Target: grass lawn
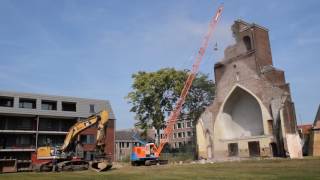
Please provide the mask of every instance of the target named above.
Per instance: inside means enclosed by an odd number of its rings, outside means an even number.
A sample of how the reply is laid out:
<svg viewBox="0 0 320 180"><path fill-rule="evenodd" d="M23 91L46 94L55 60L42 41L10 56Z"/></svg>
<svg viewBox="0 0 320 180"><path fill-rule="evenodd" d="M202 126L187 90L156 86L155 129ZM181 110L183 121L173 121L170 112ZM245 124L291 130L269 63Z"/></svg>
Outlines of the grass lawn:
<svg viewBox="0 0 320 180"><path fill-rule="evenodd" d="M194 164L172 165L168 165L144 167L132 167L128 165L124 165L123 167L100 173L89 171L66 172L58 173L37 173L33 172L23 173L0 174L0 179L16 179L21 180L25 179L36 180L63 179L75 179L79 180L84 179L113 179L117 180L126 179L142 180L147 179L238 179L236 180L243 179L320 179L320 158L306 158L308 159L296 160L289 160L285 159L277 160L258 160L235 162L229 162L209 164Z"/></svg>

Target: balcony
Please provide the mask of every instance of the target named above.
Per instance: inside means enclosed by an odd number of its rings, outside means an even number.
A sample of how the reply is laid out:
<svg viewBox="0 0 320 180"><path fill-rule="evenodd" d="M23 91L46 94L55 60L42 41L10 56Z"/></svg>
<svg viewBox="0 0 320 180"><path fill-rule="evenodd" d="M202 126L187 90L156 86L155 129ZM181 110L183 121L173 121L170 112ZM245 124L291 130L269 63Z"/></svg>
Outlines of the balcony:
<svg viewBox="0 0 320 180"><path fill-rule="evenodd" d="M48 118L40 118L39 121L39 131L52 131L63 132L67 132L70 128L72 126L76 123L76 120L74 119L66 119Z"/></svg>
<svg viewBox="0 0 320 180"><path fill-rule="evenodd" d="M41 103L41 109L44 110L52 110L56 111L57 109L57 103L56 101L42 100Z"/></svg>
<svg viewBox="0 0 320 180"><path fill-rule="evenodd" d="M36 109L36 99L30 99L24 98L20 98L19 101L19 108L32 109Z"/></svg>
<svg viewBox="0 0 320 180"><path fill-rule="evenodd" d="M0 96L0 107L13 107L14 102L14 98L12 97L8 97Z"/></svg>
<svg viewBox="0 0 320 180"><path fill-rule="evenodd" d="M36 118L34 117L20 117L4 116L0 116L0 129L2 130L11 131L9 130L18 131L35 131L36 129Z"/></svg>

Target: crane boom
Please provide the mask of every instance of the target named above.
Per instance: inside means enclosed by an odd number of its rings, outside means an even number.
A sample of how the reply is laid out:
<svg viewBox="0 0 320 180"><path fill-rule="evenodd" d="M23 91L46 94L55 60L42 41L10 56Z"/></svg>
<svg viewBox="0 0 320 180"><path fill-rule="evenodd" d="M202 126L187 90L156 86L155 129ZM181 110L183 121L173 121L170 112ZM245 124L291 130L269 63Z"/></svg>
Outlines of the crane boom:
<svg viewBox="0 0 320 180"><path fill-rule="evenodd" d="M176 104L174 108L171 112L168 118L167 122L166 127L164 130L164 135L162 139L160 140L160 144L156 152L159 156L165 144L169 141L172 136L173 128L181 112L182 107L188 94L190 88L195 77L199 70L199 67L204 55L209 43L209 41L218 22L222 13L223 9L223 5L221 5L218 9L214 17L211 19L208 30L204 38L201 46L199 50L194 63L192 67L192 69L185 83L184 87Z"/></svg>

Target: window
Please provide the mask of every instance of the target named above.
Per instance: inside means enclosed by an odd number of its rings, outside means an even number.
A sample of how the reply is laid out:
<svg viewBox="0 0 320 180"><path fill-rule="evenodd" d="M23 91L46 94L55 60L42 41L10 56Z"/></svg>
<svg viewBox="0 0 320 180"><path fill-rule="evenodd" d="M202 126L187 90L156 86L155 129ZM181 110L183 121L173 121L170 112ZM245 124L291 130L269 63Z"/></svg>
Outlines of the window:
<svg viewBox="0 0 320 180"><path fill-rule="evenodd" d="M0 106L3 107L13 107L14 98L12 97L0 97Z"/></svg>
<svg viewBox="0 0 320 180"><path fill-rule="evenodd" d="M95 136L93 135L88 135L87 140L88 140L88 144L94 144L95 142Z"/></svg>
<svg viewBox="0 0 320 180"><path fill-rule="evenodd" d="M84 154L85 160L92 161L94 158L95 152L93 151L84 151Z"/></svg>
<svg viewBox="0 0 320 180"><path fill-rule="evenodd" d="M95 105L93 104L88 105L90 106L90 113L95 113Z"/></svg>
<svg viewBox="0 0 320 180"><path fill-rule="evenodd" d="M249 36L245 36L244 38L243 36L243 41L246 47L247 51L251 50L252 48L251 44L251 40Z"/></svg>
<svg viewBox="0 0 320 180"><path fill-rule="evenodd" d="M181 138L182 137L182 133L180 131L178 134L178 138Z"/></svg>
<svg viewBox="0 0 320 180"><path fill-rule="evenodd" d="M131 147L130 146L130 143L128 141L127 143L127 148Z"/></svg>
<svg viewBox="0 0 320 180"><path fill-rule="evenodd" d="M182 137L185 137L185 132L182 132Z"/></svg>
<svg viewBox="0 0 320 180"><path fill-rule="evenodd" d="M88 135L81 135L80 138L80 142L84 144L94 144L95 142L95 136L90 134Z"/></svg>
<svg viewBox="0 0 320 180"><path fill-rule="evenodd" d="M259 141L250 141L252 142L248 142L249 153L250 157L255 157L260 156L260 146Z"/></svg>
<svg viewBox="0 0 320 180"><path fill-rule="evenodd" d="M34 109L36 109L36 100L34 99L30 99L23 98L19 99L19 108Z"/></svg>
<svg viewBox="0 0 320 180"><path fill-rule="evenodd" d="M71 111L76 112L76 103L72 102L62 102L62 111Z"/></svg>
<svg viewBox="0 0 320 180"><path fill-rule="evenodd" d="M188 131L187 134L188 137L191 137L192 136L192 132L190 131Z"/></svg>
<svg viewBox="0 0 320 180"><path fill-rule="evenodd" d="M41 103L41 109L44 110L57 110L57 102L55 101L42 100Z"/></svg>
<svg viewBox="0 0 320 180"><path fill-rule="evenodd" d="M31 143L31 140L29 136L18 136L16 139L16 144L19 145L23 146L28 145L32 144Z"/></svg>
<svg viewBox="0 0 320 180"><path fill-rule="evenodd" d="M177 138L177 134L175 132L174 134L174 138Z"/></svg>
<svg viewBox="0 0 320 180"><path fill-rule="evenodd" d="M28 119L19 119L18 123L16 125L18 129L25 130L31 130L32 128L32 120Z"/></svg>
<svg viewBox="0 0 320 180"><path fill-rule="evenodd" d="M190 128L191 126L191 122L187 122L186 125L187 128Z"/></svg>
<svg viewBox="0 0 320 180"><path fill-rule="evenodd" d="M80 142L83 144L87 144L87 139L86 135L80 135Z"/></svg>
<svg viewBox="0 0 320 180"><path fill-rule="evenodd" d="M182 127L181 123L178 123L177 126L178 130L180 128L182 128Z"/></svg>
<svg viewBox="0 0 320 180"><path fill-rule="evenodd" d="M229 156L238 156L238 143L229 143L228 146L228 150Z"/></svg>

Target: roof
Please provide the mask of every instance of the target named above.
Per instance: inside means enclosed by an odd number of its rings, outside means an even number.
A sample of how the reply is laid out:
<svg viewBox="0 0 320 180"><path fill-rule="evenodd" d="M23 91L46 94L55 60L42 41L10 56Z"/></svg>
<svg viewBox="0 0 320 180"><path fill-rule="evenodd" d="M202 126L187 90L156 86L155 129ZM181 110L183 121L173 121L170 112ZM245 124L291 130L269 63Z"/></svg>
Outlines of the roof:
<svg viewBox="0 0 320 180"><path fill-rule="evenodd" d="M135 139L133 137L135 133L133 131L123 130L121 131L116 131L115 136L115 140L122 141L126 140L127 141L135 141Z"/></svg>
<svg viewBox="0 0 320 180"><path fill-rule="evenodd" d="M137 135L136 131L135 131L131 129L126 129L128 130L122 130L116 131L115 136L115 140L118 141L138 141L134 138L132 137L136 136L137 136ZM147 141L149 142L153 142L154 140L154 138L153 138L149 136L148 135ZM138 138L141 138L142 140L144 139L138 136Z"/></svg>
<svg viewBox="0 0 320 180"><path fill-rule="evenodd" d="M298 129L301 129L302 130L302 134L309 134L311 129L312 129L312 124L306 124L302 125L298 125Z"/></svg>
<svg viewBox="0 0 320 180"><path fill-rule="evenodd" d="M247 27L241 30L242 31L252 27L257 27L266 31L269 31L267 28L254 23L249 23L241 19L239 19L234 22L236 23L240 23L244 26L245 26Z"/></svg>
<svg viewBox="0 0 320 180"><path fill-rule="evenodd" d="M110 102L107 100L103 100L83 98L65 96L49 95L43 94L29 93L2 91L0 89L0 96L4 97L23 98L27 98L34 99L37 101L45 100L61 102L73 102L77 103L76 111L63 111L59 109L59 104L57 110L53 111L42 110L40 105L33 109L27 109L19 108L18 104L14 101L14 106L9 108L7 107L0 107L0 114L12 114L16 115L17 114L28 115L51 116L57 117L86 118L93 114L88 110L90 105L94 103L96 112L106 109L109 113L109 118L115 120L116 118L111 106Z"/></svg>

